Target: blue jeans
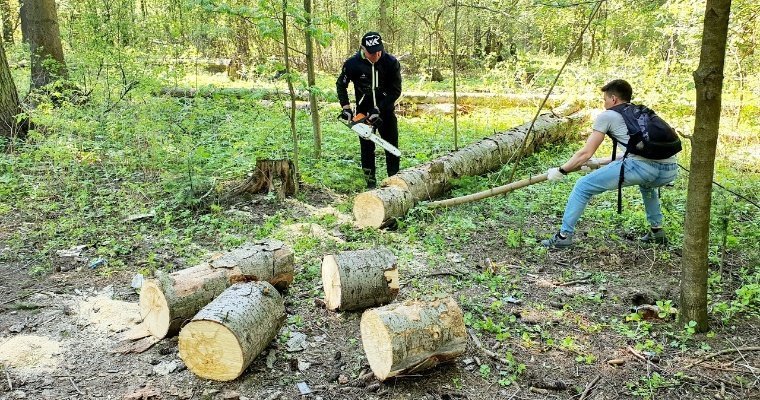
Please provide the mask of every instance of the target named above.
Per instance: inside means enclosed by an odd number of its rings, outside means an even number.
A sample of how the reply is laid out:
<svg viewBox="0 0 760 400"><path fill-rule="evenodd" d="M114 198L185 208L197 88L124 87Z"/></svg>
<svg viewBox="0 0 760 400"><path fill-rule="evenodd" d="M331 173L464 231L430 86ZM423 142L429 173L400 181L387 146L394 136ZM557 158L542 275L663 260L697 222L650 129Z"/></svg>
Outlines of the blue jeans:
<svg viewBox="0 0 760 400"><path fill-rule="evenodd" d="M574 233L575 226L592 196L603 192L617 189L619 180L621 163L624 163L624 187L638 185L643 199L647 220L652 227L661 227L663 216L661 212L659 198L656 188L663 186L675 180L678 172L678 165L674 163L661 163L650 161L631 159L625 159L615 161L580 178L576 183L568 199L563 218L561 229L562 233Z"/></svg>

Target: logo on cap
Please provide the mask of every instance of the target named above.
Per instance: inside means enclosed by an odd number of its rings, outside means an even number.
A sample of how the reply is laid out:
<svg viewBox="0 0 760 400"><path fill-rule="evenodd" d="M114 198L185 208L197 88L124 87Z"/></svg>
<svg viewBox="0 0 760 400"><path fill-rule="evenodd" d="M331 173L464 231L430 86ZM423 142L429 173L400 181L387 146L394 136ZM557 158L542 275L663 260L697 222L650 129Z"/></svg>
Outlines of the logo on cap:
<svg viewBox="0 0 760 400"><path fill-rule="evenodd" d="M379 45L380 43L380 37L378 36L370 36L372 37L367 37L365 41L365 47L369 47Z"/></svg>

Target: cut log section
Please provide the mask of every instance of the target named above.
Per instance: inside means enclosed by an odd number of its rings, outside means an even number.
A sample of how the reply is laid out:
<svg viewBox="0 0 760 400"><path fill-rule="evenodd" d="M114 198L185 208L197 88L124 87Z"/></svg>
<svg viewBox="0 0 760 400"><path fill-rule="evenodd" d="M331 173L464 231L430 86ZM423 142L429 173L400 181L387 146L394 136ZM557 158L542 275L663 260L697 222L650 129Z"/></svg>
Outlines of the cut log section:
<svg viewBox="0 0 760 400"><path fill-rule="evenodd" d="M276 336L285 318L284 301L275 288L266 282L247 282L233 285L206 306L188 323L180 331L178 344L180 357L190 371L202 378L220 381L228 381L239 377L256 357L263 351Z"/></svg>
<svg viewBox="0 0 760 400"><path fill-rule="evenodd" d="M363 313L360 324L362 342L370 367L377 378L381 381L400 374L412 373L434 367L440 363L451 361L465 352L467 337L462 311L453 298L449 297L431 302L413 301L368 310Z"/></svg>
<svg viewBox="0 0 760 400"><path fill-rule="evenodd" d="M355 310L390 303L396 298L399 290L399 277L396 262L396 257L386 248L343 252L336 255L328 255L323 258L321 273L325 294L325 302L328 310Z"/></svg>
<svg viewBox="0 0 760 400"><path fill-rule="evenodd" d="M358 227L371 227L380 228L392 223L395 218L405 215L414 205L415 201L411 192L395 186L390 186L358 194L354 200L353 211Z"/></svg>
<svg viewBox="0 0 760 400"><path fill-rule="evenodd" d="M381 188L359 194L354 200L353 213L358 226L380 228L391 224L395 218L403 217L418 201L428 201L440 196L449 189L452 180L467 176L476 176L498 169L515 157L530 127L530 122L509 130L483 139L458 150L419 166L404 170L384 180ZM574 105L557 111L559 114L551 113L543 114L538 117L532 129L532 141L527 142L523 150L524 155L532 153L540 145L557 142L571 137L576 130L571 128L584 118L586 114L578 113L565 117L561 115L575 112L578 107Z"/></svg>
<svg viewBox="0 0 760 400"><path fill-rule="evenodd" d="M281 242L273 240L266 240L255 243L249 243L228 252L215 255L208 261L192 267L169 274L160 272L156 272L156 279L147 280L142 286L140 294L140 310L143 321L151 335L161 338L174 335L179 331L182 324L235 282L265 280L279 289L285 289L293 280L294 262L293 252Z"/></svg>

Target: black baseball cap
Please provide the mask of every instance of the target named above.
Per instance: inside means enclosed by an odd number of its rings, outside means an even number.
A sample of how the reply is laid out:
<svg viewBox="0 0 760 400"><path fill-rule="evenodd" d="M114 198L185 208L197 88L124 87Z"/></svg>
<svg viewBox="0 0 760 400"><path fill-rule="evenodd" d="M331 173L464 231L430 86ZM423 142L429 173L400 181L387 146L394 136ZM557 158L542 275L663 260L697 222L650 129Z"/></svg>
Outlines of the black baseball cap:
<svg viewBox="0 0 760 400"><path fill-rule="evenodd" d="M361 40L361 46L365 48L368 53L373 53L384 50L382 39L378 32L368 32L364 34Z"/></svg>

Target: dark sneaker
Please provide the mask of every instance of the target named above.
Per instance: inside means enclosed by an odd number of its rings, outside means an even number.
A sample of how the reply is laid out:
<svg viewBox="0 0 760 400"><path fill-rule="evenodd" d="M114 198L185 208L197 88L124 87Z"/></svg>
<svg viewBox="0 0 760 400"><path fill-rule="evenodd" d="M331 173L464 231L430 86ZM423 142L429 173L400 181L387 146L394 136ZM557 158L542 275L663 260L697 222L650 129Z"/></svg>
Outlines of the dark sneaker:
<svg viewBox="0 0 760 400"><path fill-rule="evenodd" d="M545 240L541 240L541 245L550 248L554 247L555 248L565 248L573 246L573 233L565 233L565 238L560 237L560 231L550 238Z"/></svg>
<svg viewBox="0 0 760 400"><path fill-rule="evenodd" d="M668 240L666 236L665 231L662 229L655 232L650 230L647 234L639 239L642 242L646 243L667 244Z"/></svg>

